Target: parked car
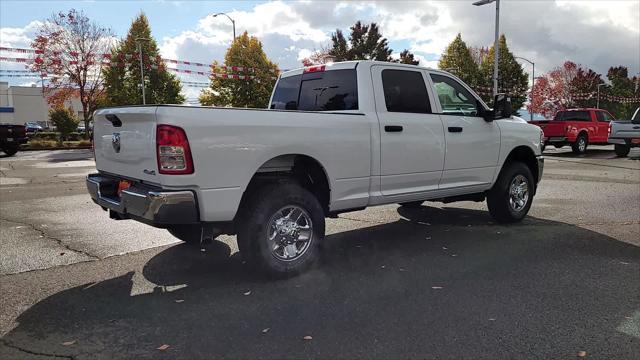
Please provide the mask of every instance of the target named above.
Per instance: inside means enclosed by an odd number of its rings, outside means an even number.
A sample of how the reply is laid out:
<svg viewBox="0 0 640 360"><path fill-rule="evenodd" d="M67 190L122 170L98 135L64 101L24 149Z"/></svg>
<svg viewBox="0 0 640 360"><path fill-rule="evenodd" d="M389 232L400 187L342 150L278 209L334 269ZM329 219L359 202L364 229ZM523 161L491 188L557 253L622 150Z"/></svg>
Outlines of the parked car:
<svg viewBox="0 0 640 360"><path fill-rule="evenodd" d="M44 129L42 126L37 123L33 122L29 122L25 123L25 128L27 133L35 133L43 131Z"/></svg>
<svg viewBox="0 0 640 360"><path fill-rule="evenodd" d="M467 200L487 201L490 214L499 222L517 222L525 217L532 203L543 169L540 128L510 118L511 106L506 95L496 95L494 110L490 109L468 85L447 72L403 64L368 61L355 61L316 66L284 72L277 81L268 109L222 108L160 105L105 108L94 113L94 139L97 173L88 176L86 184L92 199L115 219L133 219L158 227L163 227L182 240L198 244L223 233L236 234L240 251L247 263L274 275L285 275L300 272L317 260L325 231L325 218L371 206L396 203L414 207L426 200L448 202Z"/></svg>
<svg viewBox="0 0 640 360"><path fill-rule="evenodd" d="M20 144L27 143L26 130L25 125L5 124L0 124L0 148L6 155L11 156L15 155L18 152Z"/></svg>
<svg viewBox="0 0 640 360"><path fill-rule="evenodd" d="M572 151L577 154L584 154L590 144L595 145L608 145L609 122L615 119L607 110L588 108L559 110L552 120L543 120L531 121L530 124L534 124L539 126L543 129L545 138L545 145L552 145L558 148L568 145L572 146Z"/></svg>
<svg viewBox="0 0 640 360"><path fill-rule="evenodd" d="M611 122L610 132L608 142L614 144L614 150L617 156L624 157L628 155L631 148L640 146L640 107L635 110L635 111L631 119L626 121L615 121Z"/></svg>

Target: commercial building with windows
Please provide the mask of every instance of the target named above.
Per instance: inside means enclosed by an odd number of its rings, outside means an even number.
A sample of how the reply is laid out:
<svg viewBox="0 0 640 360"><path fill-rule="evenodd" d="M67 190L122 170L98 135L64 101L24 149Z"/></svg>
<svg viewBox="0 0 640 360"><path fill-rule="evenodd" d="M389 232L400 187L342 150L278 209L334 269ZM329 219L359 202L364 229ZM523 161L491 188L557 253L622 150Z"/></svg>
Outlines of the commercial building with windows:
<svg viewBox="0 0 640 360"><path fill-rule="evenodd" d="M35 122L46 128L50 128L52 124L49 122L48 114L50 107L48 103L42 87L32 86L11 86L6 82L0 82L0 123L5 124L24 124L27 122ZM73 98L67 102L65 106L71 106L77 115L82 119L82 107L79 98Z"/></svg>

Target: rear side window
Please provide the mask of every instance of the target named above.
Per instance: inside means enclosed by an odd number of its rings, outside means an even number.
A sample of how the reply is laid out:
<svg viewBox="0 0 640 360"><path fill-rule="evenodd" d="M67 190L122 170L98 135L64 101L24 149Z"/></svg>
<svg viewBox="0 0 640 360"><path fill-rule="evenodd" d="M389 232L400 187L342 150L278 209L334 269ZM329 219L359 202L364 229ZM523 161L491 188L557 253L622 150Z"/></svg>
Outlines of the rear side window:
<svg viewBox="0 0 640 360"><path fill-rule="evenodd" d="M561 111L556 114L554 120L561 121L585 121L587 122L592 120L588 111Z"/></svg>
<svg viewBox="0 0 640 360"><path fill-rule="evenodd" d="M388 112L421 113L432 113L431 108L424 79L421 72L404 70L382 70L382 81L386 107Z"/></svg>
<svg viewBox="0 0 640 360"><path fill-rule="evenodd" d="M317 111L358 110L357 76L355 68L309 73L287 77L280 80L274 93L270 109Z"/></svg>

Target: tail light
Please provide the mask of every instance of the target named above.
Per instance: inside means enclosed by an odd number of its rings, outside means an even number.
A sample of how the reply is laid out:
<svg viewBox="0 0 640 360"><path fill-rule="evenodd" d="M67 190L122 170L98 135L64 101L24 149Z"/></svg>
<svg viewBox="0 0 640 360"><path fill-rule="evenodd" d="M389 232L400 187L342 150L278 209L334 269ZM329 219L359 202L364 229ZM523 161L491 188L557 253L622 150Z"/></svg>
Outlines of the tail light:
<svg viewBox="0 0 640 360"><path fill-rule="evenodd" d="M193 162L187 137L183 129L179 127L168 125L158 125L156 133L156 141L158 169L160 174L192 174L194 170Z"/></svg>
<svg viewBox="0 0 640 360"><path fill-rule="evenodd" d="M324 72L326 67L323 63L322 65L318 65L307 67L303 70L303 73L309 73L320 72Z"/></svg>

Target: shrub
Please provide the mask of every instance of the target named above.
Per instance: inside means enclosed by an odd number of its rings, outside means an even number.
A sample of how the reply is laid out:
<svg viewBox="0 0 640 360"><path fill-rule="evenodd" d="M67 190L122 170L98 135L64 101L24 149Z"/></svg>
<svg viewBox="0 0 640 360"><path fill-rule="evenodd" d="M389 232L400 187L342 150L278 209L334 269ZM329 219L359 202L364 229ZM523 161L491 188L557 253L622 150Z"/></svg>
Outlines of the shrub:
<svg viewBox="0 0 640 360"><path fill-rule="evenodd" d="M76 130L79 122L72 108L57 107L59 108L50 109L49 114L50 120L53 122L60 133L60 140L66 140L72 132Z"/></svg>

